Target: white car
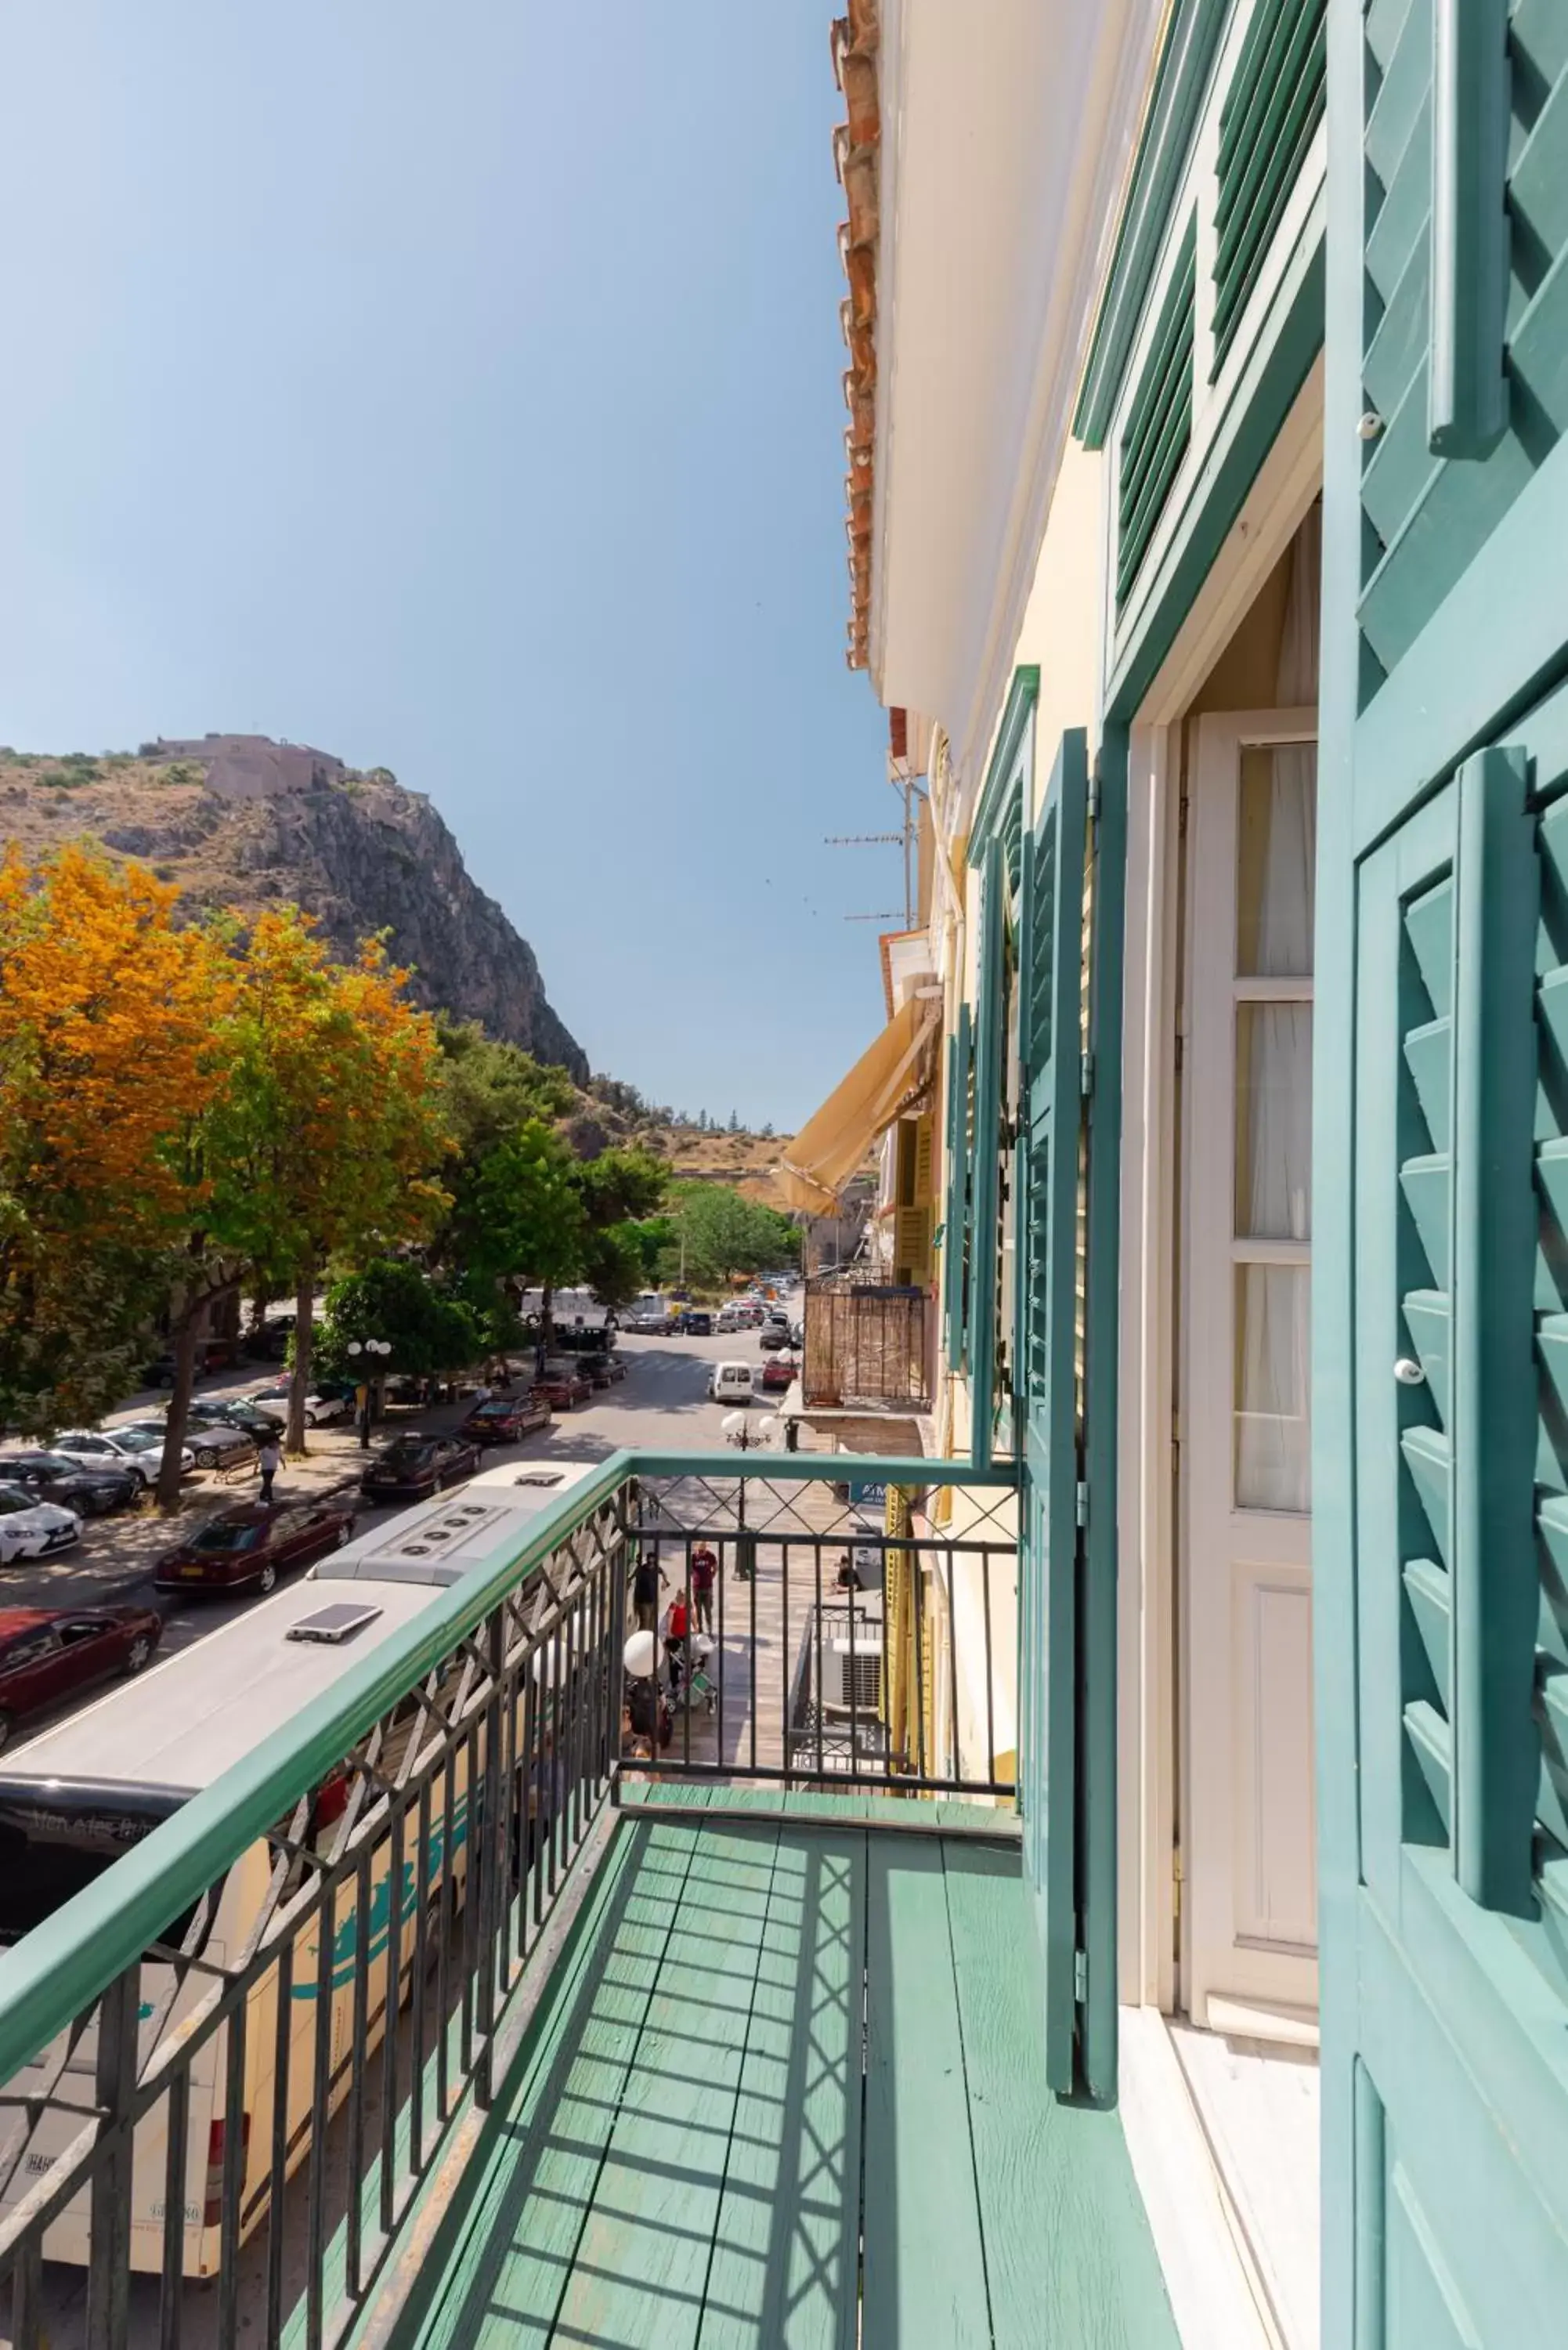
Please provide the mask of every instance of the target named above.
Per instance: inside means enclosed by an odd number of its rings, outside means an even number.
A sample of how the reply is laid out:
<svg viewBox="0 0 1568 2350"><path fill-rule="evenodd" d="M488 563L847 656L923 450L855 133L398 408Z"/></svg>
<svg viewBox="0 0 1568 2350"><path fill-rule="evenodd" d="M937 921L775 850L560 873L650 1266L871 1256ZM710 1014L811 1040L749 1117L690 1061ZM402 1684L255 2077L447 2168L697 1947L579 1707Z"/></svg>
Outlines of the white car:
<svg viewBox="0 0 1568 2350"><path fill-rule="evenodd" d="M158 1477L162 1450L161 1440L154 1434L137 1429L99 1430L73 1429L61 1432L50 1448L86 1467L125 1467L139 1477L144 1489L151 1487ZM187 1473L195 1468L194 1456L187 1447L182 1449L182 1471Z"/></svg>
<svg viewBox="0 0 1568 2350"><path fill-rule="evenodd" d="M303 1417L307 1427L346 1419L352 1415L353 1406L350 1399L340 1396L324 1396L312 1389L306 1394ZM251 1391L248 1399L267 1409L287 1409L291 1385L286 1378L267 1383Z"/></svg>
<svg viewBox="0 0 1568 2350"><path fill-rule="evenodd" d="M56 1504L38 1502L21 1486L0 1482L0 1565L9 1565L19 1559L38 1557L70 1547L81 1537L82 1521L76 1513Z"/></svg>
<svg viewBox="0 0 1568 2350"><path fill-rule="evenodd" d="M753 1400L755 1386L753 1367L744 1361L724 1360L716 1364L710 1375L708 1392L710 1399L721 1403L746 1405Z"/></svg>

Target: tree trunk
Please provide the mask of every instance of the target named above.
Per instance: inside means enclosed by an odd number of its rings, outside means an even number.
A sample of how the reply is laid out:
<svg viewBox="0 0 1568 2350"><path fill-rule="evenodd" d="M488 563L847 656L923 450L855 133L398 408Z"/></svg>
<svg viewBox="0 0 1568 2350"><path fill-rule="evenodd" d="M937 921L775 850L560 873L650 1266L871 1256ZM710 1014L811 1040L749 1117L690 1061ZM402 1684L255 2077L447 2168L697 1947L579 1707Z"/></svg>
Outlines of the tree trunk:
<svg viewBox="0 0 1568 2350"><path fill-rule="evenodd" d="M198 1330L204 1298L189 1302L175 1321L172 1336L174 1375L167 1419L165 1440L155 1493L160 1507L168 1511L178 1505L182 1478L182 1454L194 1383Z"/></svg>
<svg viewBox="0 0 1568 2350"><path fill-rule="evenodd" d="M542 1372L548 1356L553 1334L553 1284L545 1283L542 1284L540 1319L536 1360L538 1369Z"/></svg>
<svg viewBox="0 0 1568 2350"><path fill-rule="evenodd" d="M296 1289L294 1354L286 1435L286 1448L291 1455L306 1452L305 1399L309 1390L312 1356L315 1263L311 1256L301 1270Z"/></svg>

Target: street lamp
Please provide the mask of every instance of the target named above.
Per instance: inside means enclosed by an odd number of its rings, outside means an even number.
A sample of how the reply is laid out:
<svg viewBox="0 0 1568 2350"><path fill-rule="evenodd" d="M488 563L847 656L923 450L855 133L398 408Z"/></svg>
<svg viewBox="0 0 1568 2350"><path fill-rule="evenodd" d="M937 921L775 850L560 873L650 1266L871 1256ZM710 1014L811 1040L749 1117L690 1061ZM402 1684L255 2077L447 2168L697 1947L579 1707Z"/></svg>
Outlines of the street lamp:
<svg viewBox="0 0 1568 2350"><path fill-rule="evenodd" d="M780 1434L781 1423L774 1415L765 1415L753 1423L744 1411L737 1410L727 1413L720 1423L726 1440L742 1451L769 1447ZM738 1580L751 1580L754 1574L754 1542L747 1534L745 1513L745 1479L742 1475L737 1494L737 1555L735 1572Z"/></svg>
<svg viewBox="0 0 1568 2350"><path fill-rule="evenodd" d="M376 1367L372 1358L389 1357L392 1347L391 1343L370 1337L363 1341L354 1340L348 1342L346 1352L354 1362L357 1373L361 1367L360 1358L365 1357L362 1367L367 1376L357 1382L359 1417L359 1444L362 1451L369 1447L369 1416L370 1379Z"/></svg>

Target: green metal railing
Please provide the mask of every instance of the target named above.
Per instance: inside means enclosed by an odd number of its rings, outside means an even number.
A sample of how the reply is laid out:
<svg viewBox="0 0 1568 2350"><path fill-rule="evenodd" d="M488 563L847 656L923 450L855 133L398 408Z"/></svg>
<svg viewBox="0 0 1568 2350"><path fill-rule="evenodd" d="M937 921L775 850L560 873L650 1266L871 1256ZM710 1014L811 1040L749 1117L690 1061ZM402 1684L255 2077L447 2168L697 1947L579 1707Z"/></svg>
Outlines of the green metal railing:
<svg viewBox="0 0 1568 2350"><path fill-rule="evenodd" d="M784 1721L777 1761L756 1751L758 1559L784 1580L783 1635L792 1637L788 1559L805 1551L812 1581L798 1587L821 1675L825 1627L856 1605L833 1571L853 1503L804 1519L794 1497L815 1486L992 1489L965 1539L891 1537L857 1522L851 1549L879 1559L882 1590L918 1550L948 1553L945 1574L980 1575L987 1674L992 1673L992 1570L1011 1551L1008 1469L979 1476L968 1463L818 1456L619 1453L587 1473L495 1559L443 1591L215 1783L191 1798L0 1958L0 2277L17 2350L66 2341L48 2296L56 2262L87 2270L87 2350L114 2350L144 2337L178 2350L190 2276L213 2271L220 2350L239 2337L315 2345L341 2341L367 2303L402 2223L462 2110L487 2106L506 2014L578 1859L597 1834L621 1763L629 1571L647 1543L677 1545L688 1590L693 1549L710 1533L732 1568L733 1598L720 1648L749 1648L750 1752L731 1757L734 1775L825 1780L898 1774L898 1785L999 1793L994 1724L971 1770L958 1751L864 1753L852 1696L848 1741ZM724 1775L725 1741L694 1752L687 1674L679 1745L653 1756L659 1776ZM265 1888L238 1942L214 1932L244 1865ZM810 1657L782 1690L785 1707L811 1671Z"/></svg>

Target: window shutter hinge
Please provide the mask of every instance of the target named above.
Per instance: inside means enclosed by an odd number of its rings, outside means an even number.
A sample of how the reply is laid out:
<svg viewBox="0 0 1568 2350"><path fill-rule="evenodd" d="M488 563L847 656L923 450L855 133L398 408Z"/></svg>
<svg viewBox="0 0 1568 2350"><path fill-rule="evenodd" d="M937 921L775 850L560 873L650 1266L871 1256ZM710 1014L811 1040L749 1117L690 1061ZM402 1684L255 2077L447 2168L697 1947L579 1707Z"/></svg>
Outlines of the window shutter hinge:
<svg viewBox="0 0 1568 2350"><path fill-rule="evenodd" d="M1075 1523L1079 1528L1086 1528L1088 1523L1089 1505L1089 1489L1086 1482L1081 1480L1076 1483L1075 1499Z"/></svg>
<svg viewBox="0 0 1568 2350"><path fill-rule="evenodd" d="M1088 1960L1086 1951L1075 1950L1074 1961L1075 2000L1077 2004L1086 2003L1088 1997Z"/></svg>
<svg viewBox="0 0 1568 2350"><path fill-rule="evenodd" d="M1179 838L1184 840L1187 836L1189 823L1189 795L1184 792L1179 799Z"/></svg>
<svg viewBox="0 0 1568 2350"><path fill-rule="evenodd" d="M1095 1058L1092 1051L1085 1051L1081 1056L1081 1090L1083 1097L1087 1098L1093 1094L1095 1073Z"/></svg>
<svg viewBox="0 0 1568 2350"><path fill-rule="evenodd" d="M1184 1066L1184 1050L1185 1039L1179 1028L1176 1035L1174 1044L1174 1066L1177 1072L1181 1072Z"/></svg>

